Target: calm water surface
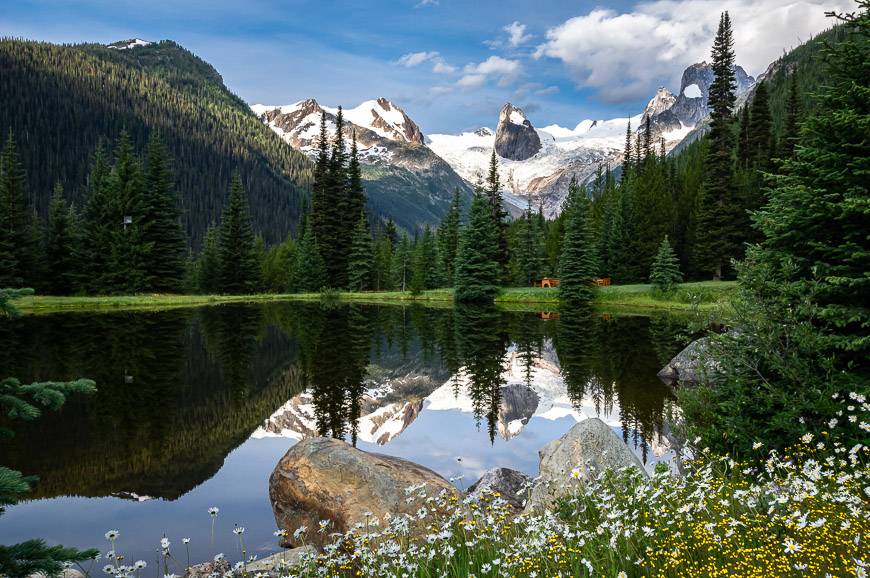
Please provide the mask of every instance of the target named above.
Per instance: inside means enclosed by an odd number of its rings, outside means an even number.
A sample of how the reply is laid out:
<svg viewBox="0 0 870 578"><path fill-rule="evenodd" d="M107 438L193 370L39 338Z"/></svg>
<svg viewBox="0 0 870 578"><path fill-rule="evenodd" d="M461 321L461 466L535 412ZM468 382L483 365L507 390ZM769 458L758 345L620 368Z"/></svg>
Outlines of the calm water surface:
<svg viewBox="0 0 870 578"><path fill-rule="evenodd" d="M648 466L669 456L669 436L665 416L672 404L672 391L654 375L688 340L680 320L571 311L560 315L504 312L489 308L440 309L388 306L327 306L317 303L231 305L159 312L32 316L0 323L0 373L31 381L88 376L97 382L98 394L72 398L61 412L17 428L17 435L0 446L0 463L41 478L30 499L0 516L0 544L36 537L71 546L103 547L103 534L110 529L121 530L118 548L130 558L154 561L160 537L168 537L182 566L187 558L180 538L191 537L191 556L196 562L222 551L237 560L239 547L231 528L243 525L248 550L264 555L276 550L275 524L268 496L268 477L279 459L297 440L318 435L341 437L360 448L414 460L467 488L489 467L505 466L537 474L538 449L586 417L601 416ZM212 540L208 507L220 507Z"/></svg>

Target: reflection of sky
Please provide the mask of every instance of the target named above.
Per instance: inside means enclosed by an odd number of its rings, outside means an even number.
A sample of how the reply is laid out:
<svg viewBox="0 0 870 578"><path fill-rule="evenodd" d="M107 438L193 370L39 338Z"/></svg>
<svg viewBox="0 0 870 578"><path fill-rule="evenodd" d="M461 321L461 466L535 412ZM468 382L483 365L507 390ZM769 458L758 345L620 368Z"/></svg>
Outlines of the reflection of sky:
<svg viewBox="0 0 870 578"><path fill-rule="evenodd" d="M178 567L173 570L179 574L187 560L181 538L191 537L191 558L198 562L222 551L232 560L239 559L239 544L232 532L234 522L246 527L245 539L249 552L264 555L276 549L275 523L268 495L268 479L275 465L286 450L296 442L281 438L249 439L226 457L224 465L215 476L174 502L155 500L140 502L115 498L56 498L20 504L10 509L0 520L0 543L9 543L39 536L50 542L85 548L104 545L103 534L110 529L119 529L118 550L126 554L129 560L143 559L151 565L156 564L156 550L160 538L165 535L171 540ZM477 428L471 414L457 410L424 411L404 432L384 446L361 442L357 445L362 450L402 457L428 467L447 478L463 476L456 484L466 489L487 469L502 466L513 468L534 476L538 469L538 450L548 442L561 436L576 422L570 415L556 420L533 417L517 436L508 441L498 437L490 444L485 421ZM214 504L221 509L216 524L214 546L210 544L210 519L206 510ZM620 427L613 430L621 435Z"/></svg>

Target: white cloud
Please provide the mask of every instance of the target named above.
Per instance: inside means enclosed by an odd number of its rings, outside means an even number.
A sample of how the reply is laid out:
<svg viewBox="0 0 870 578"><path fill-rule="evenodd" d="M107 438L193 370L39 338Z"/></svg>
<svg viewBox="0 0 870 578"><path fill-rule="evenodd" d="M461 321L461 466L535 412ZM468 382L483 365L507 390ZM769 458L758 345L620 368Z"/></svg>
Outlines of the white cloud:
<svg viewBox="0 0 870 578"><path fill-rule="evenodd" d="M509 37L508 41L511 47L516 47L529 41L533 36L530 34L525 34L526 26L517 21L515 21L509 25L504 27L503 30L508 33Z"/></svg>
<svg viewBox="0 0 870 578"><path fill-rule="evenodd" d="M452 66L448 64L442 59L437 59L434 64L432 70L434 73L441 74L451 74L457 71L456 67Z"/></svg>
<svg viewBox="0 0 870 578"><path fill-rule="evenodd" d="M683 69L692 63L709 59L710 49L721 11L728 10L732 20L735 42L736 62L753 75L763 72L767 65L787 50L834 24L824 15L827 10L850 10L854 5L852 0L669 0L653 0L637 3L632 12L622 13L600 8L568 20L547 32L546 41L537 47L535 58L544 56L562 60L579 86L595 88L603 99L616 102L647 96L660 82L667 82L676 90Z"/></svg>
<svg viewBox="0 0 870 578"><path fill-rule="evenodd" d="M497 78L498 86L505 86L516 80L521 70L521 66L519 61L507 59L497 56L490 56L489 58L479 63L466 65L463 69L464 76L457 82L458 86L465 88L472 88L482 86L491 77Z"/></svg>
<svg viewBox="0 0 870 578"><path fill-rule="evenodd" d="M408 53L400 57L397 61L397 63L406 67L415 67L427 61L438 58L439 53L434 51L427 52L418 52Z"/></svg>
<svg viewBox="0 0 870 578"><path fill-rule="evenodd" d="M432 6L436 6L439 4L439 0L421 0L415 7L419 8L420 7Z"/></svg>

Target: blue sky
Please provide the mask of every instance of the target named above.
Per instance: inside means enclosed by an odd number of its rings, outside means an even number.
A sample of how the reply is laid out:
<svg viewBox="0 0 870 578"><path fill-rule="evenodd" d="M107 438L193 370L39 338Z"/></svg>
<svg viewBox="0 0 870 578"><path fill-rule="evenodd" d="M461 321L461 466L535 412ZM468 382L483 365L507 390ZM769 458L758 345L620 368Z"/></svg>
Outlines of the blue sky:
<svg viewBox="0 0 870 578"><path fill-rule="evenodd" d="M687 65L707 57L720 10L729 9L735 22L737 60L755 76L776 56L829 25L824 10L850 8L852 0L618 0L604 3L562 0L508 1L408 0L365 1L251 0L65 0L6 0L0 16L0 34L57 42L108 42L137 36L149 40L173 39L215 66L231 89L250 103L285 104L312 96L325 105L352 107L364 100L385 96L404 108L426 133L451 132L495 124L500 106L508 100L524 108L536 127L554 123L571 128L584 118L609 118L638 113L660 84L678 91L680 74Z"/></svg>

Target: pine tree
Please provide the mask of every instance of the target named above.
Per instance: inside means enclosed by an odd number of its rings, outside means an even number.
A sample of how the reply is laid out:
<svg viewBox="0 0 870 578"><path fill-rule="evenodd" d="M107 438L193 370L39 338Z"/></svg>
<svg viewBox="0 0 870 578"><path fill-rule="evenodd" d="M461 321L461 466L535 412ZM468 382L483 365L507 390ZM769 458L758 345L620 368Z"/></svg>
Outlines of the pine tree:
<svg viewBox="0 0 870 578"><path fill-rule="evenodd" d="M295 291L306 292L316 292L326 286L326 270L313 226L312 220L309 219L300 239L295 270L297 276L293 282Z"/></svg>
<svg viewBox="0 0 870 578"><path fill-rule="evenodd" d="M632 139L631 122L629 118L627 123L625 141L625 145L623 157L622 172L622 180L626 181L631 177L632 161Z"/></svg>
<svg viewBox="0 0 870 578"><path fill-rule="evenodd" d="M491 217L498 236L498 262L501 280L506 281L507 268L509 257L507 235L507 225L506 221L507 215L503 205L503 200L501 192L501 185L498 170L498 158L493 148L486 182L485 191L490 205Z"/></svg>
<svg viewBox="0 0 870 578"><path fill-rule="evenodd" d="M45 251L45 239L43 223L33 207L25 229L25 246L21 252L21 268L23 278L27 281L27 285L39 291L44 290L48 273Z"/></svg>
<svg viewBox="0 0 870 578"><path fill-rule="evenodd" d="M750 127L751 123L750 114L750 108L747 104L741 110L739 126L739 134L737 142L737 157L738 165L742 170L747 170L750 164L751 153L750 138Z"/></svg>
<svg viewBox="0 0 870 578"><path fill-rule="evenodd" d="M750 121L747 144L749 149L748 159L750 166L757 170L763 171L767 169L773 153L772 119L770 110L767 83L763 80L757 83L751 106Z"/></svg>
<svg viewBox="0 0 870 578"><path fill-rule="evenodd" d="M392 271L393 285L399 290L404 291L408 288L413 267L413 257L408 236L403 233L396 246L396 251L392 263Z"/></svg>
<svg viewBox="0 0 870 578"><path fill-rule="evenodd" d="M768 192L769 202L752 217L763 238L759 245L750 248L740 271L739 296L735 301L734 331L713 339L720 375L707 386L684 394L681 406L686 410L690 431L713 449L748 456L757 440L773 450L789 447L805 432L828 430L830 417L841 407L840 400L850 392L865 393L870 389L870 237L870 208L866 176L870 173L870 140L866 137L870 120L870 0L860 1L861 13L839 16L846 21L844 39L835 47L826 47L826 87L817 92L815 109L802 125L794 156L785 159ZM835 425L845 447L866 441L866 431L843 419Z"/></svg>
<svg viewBox="0 0 870 578"><path fill-rule="evenodd" d="M455 299L459 302L490 302L498 292L501 275L499 264L500 249L499 244L499 234L493 219L491 199L479 188L474 194L469 213L469 221L461 232L455 270Z"/></svg>
<svg viewBox="0 0 870 578"><path fill-rule="evenodd" d="M240 176L237 172L233 177L228 201L223 214L219 232L218 247L220 258L220 268L221 292L229 294L242 294L255 292L260 285L260 269L257 262L257 254L255 248L255 239L246 197Z"/></svg>
<svg viewBox="0 0 870 578"><path fill-rule="evenodd" d="M146 273L149 288L157 291L178 291L181 287L187 248L185 237L181 224L177 192L174 186L169 156L165 146L156 134L152 134L145 151L146 162L144 174L144 196L142 220L142 235L145 243L151 246L151 255L146 266Z"/></svg>
<svg viewBox="0 0 870 578"><path fill-rule="evenodd" d="M676 255L671 246L667 236L665 236L660 245L651 268L649 278L651 283L659 290L663 292L670 292L683 278L679 268L679 262Z"/></svg>
<svg viewBox="0 0 870 578"><path fill-rule="evenodd" d="M366 195L362 180L361 167L359 161L355 128L352 133L352 138L351 151L347 171L348 179L346 201L345 214L350 217L358 215L366 209ZM347 228L351 230L355 229L358 225L358 219L352 218Z"/></svg>
<svg viewBox="0 0 870 578"><path fill-rule="evenodd" d="M705 268L713 273L714 279L720 279L730 259L739 257L741 252L740 236L743 212L735 198L733 178L733 160L734 138L732 128L733 111L735 100L735 88L733 40L730 19L727 11L721 17L712 52L714 79L710 87L708 102L710 108L711 125L706 163L706 172L700 218L698 224L698 256Z"/></svg>
<svg viewBox="0 0 870 578"><path fill-rule="evenodd" d="M52 295L68 295L73 291L75 276L74 248L75 244L75 214L67 204L65 200L62 185L58 182L55 186L49 210L46 238L46 263L47 269L50 273L47 280L46 291Z"/></svg>
<svg viewBox="0 0 870 578"><path fill-rule="evenodd" d="M589 211L589 201L581 187L572 179L568 194L567 205L564 211L565 217L565 232L559 264L560 283L559 288L560 298L565 302L574 304L590 301L594 295L592 283L597 271L595 243Z"/></svg>
<svg viewBox="0 0 870 578"><path fill-rule="evenodd" d="M110 219L113 213L109 205L108 182L111 169L104 149L101 144L95 151L87 183L85 204L81 222L81 236L76 245L75 259L78 264L76 283L76 290L87 293L99 293L109 278L108 267L112 235Z"/></svg>
<svg viewBox="0 0 870 578"><path fill-rule="evenodd" d="M454 191L448 211L440 224L438 234L440 267L444 281L448 287L452 287L454 282L454 271L460 231L461 209L460 191L457 187Z"/></svg>
<svg viewBox="0 0 870 578"><path fill-rule="evenodd" d="M799 131L801 116L801 110L800 93L798 83L797 71L792 71L790 77L788 97L786 103L786 108L784 126L783 132L780 143L780 156L784 158L791 157L794 152L795 144L799 137Z"/></svg>
<svg viewBox="0 0 870 578"><path fill-rule="evenodd" d="M104 292L132 294L147 289L149 280L147 268L152 256L153 245L145 240L143 230L147 224L144 220L145 208L144 182L140 163L135 154L129 134L125 132L120 137L115 153L116 159L111 171L105 181L105 197L107 204L105 215L107 219L106 229L109 248L109 258L98 289Z"/></svg>
<svg viewBox="0 0 870 578"><path fill-rule="evenodd" d="M523 286L530 286L540 275L540 252L539 241L540 233L537 227L537 222L532 213L531 196L529 196L527 208L520 223L519 247L517 252L519 283Z"/></svg>
<svg viewBox="0 0 870 578"><path fill-rule="evenodd" d="M28 281L24 277L23 268L26 264L27 257L24 250L27 246L26 230L27 224L26 202L27 198L25 176L24 171L19 161L16 144L10 128L6 142L0 154L0 287L12 287L21 286Z"/></svg>
<svg viewBox="0 0 870 578"><path fill-rule="evenodd" d="M347 261L351 236L357 220L358 212L351 214L347 213L348 201L348 187L347 154L345 150L343 110L339 107L336 116L336 126L331 148L326 181L327 194L331 201L326 218L329 224L325 229L325 237L316 231L319 247L324 258L327 274L327 285L331 287L345 287L347 283Z"/></svg>
<svg viewBox="0 0 870 578"><path fill-rule="evenodd" d="M67 397L73 394L89 394L95 391L94 382L85 378L67 382L47 382L24 384L12 377L0 380L0 414L13 420L31 421L39 417L44 410L57 411L63 406ZM61 574L65 563L83 562L96 557L99 552L95 549L83 551L58 545L49 546L43 540L33 539L21 543L10 545L0 545L0 568L5 576L12 578L25 578L39 573L48 576ZM21 496L30 490L37 481L34 476L23 476L21 472L0 466L0 515L6 506L16 504ZM0 426L0 437L10 437L15 433L7 426ZM9 314L10 310L2 310L0 316Z"/></svg>
<svg viewBox="0 0 870 578"><path fill-rule="evenodd" d="M352 291L362 291L371 289L372 271L372 266L374 258L371 234L366 214L361 210L353 233L348 261L348 288Z"/></svg>
<svg viewBox="0 0 870 578"><path fill-rule="evenodd" d="M221 292L221 268L220 251L218 246L219 228L213 224L207 230L199 257L197 271L197 285L200 292L206 294L215 294Z"/></svg>

